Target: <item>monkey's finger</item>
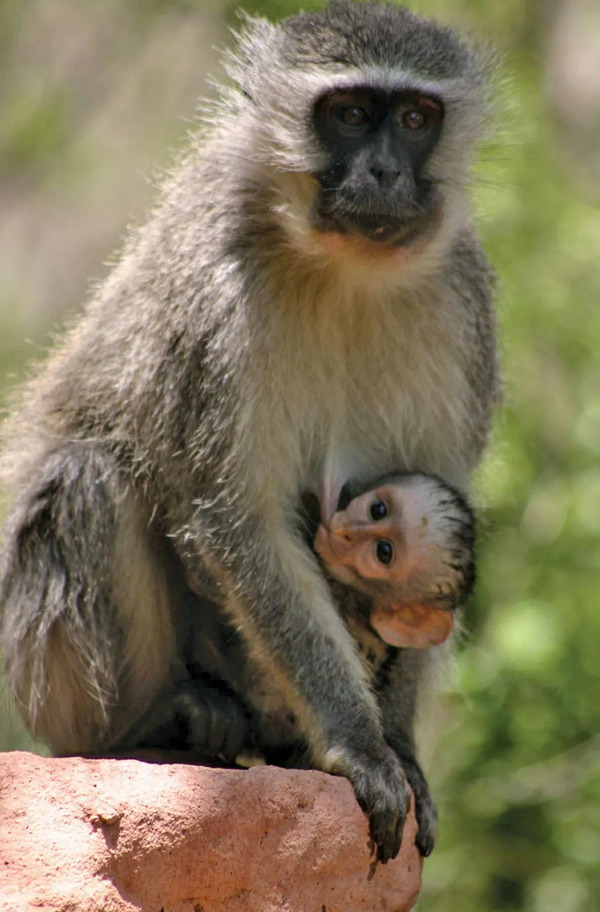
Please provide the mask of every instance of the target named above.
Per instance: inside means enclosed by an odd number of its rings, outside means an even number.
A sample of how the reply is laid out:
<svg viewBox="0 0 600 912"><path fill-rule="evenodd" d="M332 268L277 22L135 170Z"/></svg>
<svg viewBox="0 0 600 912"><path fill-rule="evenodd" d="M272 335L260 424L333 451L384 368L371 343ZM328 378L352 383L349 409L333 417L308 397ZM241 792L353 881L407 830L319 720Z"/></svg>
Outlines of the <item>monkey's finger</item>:
<svg viewBox="0 0 600 912"><path fill-rule="evenodd" d="M428 857L431 853L434 847L437 828L437 815L434 809L425 802L415 801L415 812L417 819L419 825L415 839L415 843L420 853L424 857Z"/></svg>
<svg viewBox="0 0 600 912"><path fill-rule="evenodd" d="M223 756L227 759L234 759L241 751L247 740L248 728L247 720L241 712L239 713L233 713L225 735L225 739L222 749Z"/></svg>
<svg viewBox="0 0 600 912"><path fill-rule="evenodd" d="M415 839L415 843L420 853L424 857L428 857L433 850L435 842L435 835L427 828L422 828L420 826Z"/></svg>
<svg viewBox="0 0 600 912"><path fill-rule="evenodd" d="M222 753L222 749L226 738L229 721L229 714L226 708L212 704L208 707L207 730L207 737L208 747L210 752L216 754Z"/></svg>
<svg viewBox="0 0 600 912"><path fill-rule="evenodd" d="M402 835L404 824L404 818L399 814L390 819L390 815L383 812L375 812L371 818L371 831L372 837L377 846L377 857L380 862L384 864L396 857L400 850L402 839Z"/></svg>
<svg viewBox="0 0 600 912"><path fill-rule="evenodd" d="M437 830L437 811L422 771L416 762L404 759L403 763L406 775L412 790L414 797L415 814L418 825L415 843L423 857L429 856L434 848Z"/></svg>

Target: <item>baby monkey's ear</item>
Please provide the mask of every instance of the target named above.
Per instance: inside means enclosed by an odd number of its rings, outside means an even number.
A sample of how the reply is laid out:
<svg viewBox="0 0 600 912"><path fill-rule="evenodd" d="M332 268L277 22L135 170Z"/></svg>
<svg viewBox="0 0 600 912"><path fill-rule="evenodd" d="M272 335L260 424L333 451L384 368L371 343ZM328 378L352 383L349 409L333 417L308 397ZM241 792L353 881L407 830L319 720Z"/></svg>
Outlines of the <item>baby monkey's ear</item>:
<svg viewBox="0 0 600 912"><path fill-rule="evenodd" d="M370 620L371 625L385 643L393 646L416 649L424 649L443 643L451 633L454 622L453 612L446 608L442 608L434 602L414 602L410 603L394 602L384 599L376 599L372 606Z"/></svg>

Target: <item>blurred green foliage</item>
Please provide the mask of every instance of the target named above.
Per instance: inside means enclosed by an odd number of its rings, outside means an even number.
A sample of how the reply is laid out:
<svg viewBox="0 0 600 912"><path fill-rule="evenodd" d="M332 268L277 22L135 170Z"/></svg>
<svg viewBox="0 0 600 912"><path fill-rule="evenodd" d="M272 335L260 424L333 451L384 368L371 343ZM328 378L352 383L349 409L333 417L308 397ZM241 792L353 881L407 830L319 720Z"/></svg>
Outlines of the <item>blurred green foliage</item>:
<svg viewBox="0 0 600 912"><path fill-rule="evenodd" d="M478 592L466 613L466 633L438 735L429 751L428 771L440 802L440 844L425 866L421 909L428 912L456 909L466 912L590 912L600 908L600 612L599 608L600 478L600 237L599 190L578 173L577 157L561 155L560 135L545 92L548 15L558 6L538 0L418 0L412 6L492 41L503 56L498 94L498 132L483 149L475 195L481 231L499 277L499 317L506 385L506 405L497 422L495 441L478 481L481 506ZM6 1L0 8L1 64L0 201L19 193L25 183L32 201L50 184L69 194L74 149L86 98L94 105L102 71L79 86L66 65L58 69L13 55L29 19L39 12L41 0ZM234 8L213 2L114 0L111 15L118 15L119 41L142 54L155 29L171 28L176 17L200 31L206 10L230 24ZM38 339L56 316L37 308L27 277L13 272L0 262L0 319L2 372L11 373L23 359L22 336ZM0 745L5 749L30 745L10 712L0 722ZM246 9L278 17L294 10L291 0L254 0ZM171 142L175 124L165 116L151 132ZM75 25L98 12L99 2L80 3ZM75 3L62 0L56 7L67 29ZM96 177L94 157L80 159ZM126 34L144 21L143 37ZM114 82L102 91L117 92L118 72ZM119 207L116 193L105 205ZM82 293L83 276L71 295ZM76 168L76 188L84 178Z"/></svg>

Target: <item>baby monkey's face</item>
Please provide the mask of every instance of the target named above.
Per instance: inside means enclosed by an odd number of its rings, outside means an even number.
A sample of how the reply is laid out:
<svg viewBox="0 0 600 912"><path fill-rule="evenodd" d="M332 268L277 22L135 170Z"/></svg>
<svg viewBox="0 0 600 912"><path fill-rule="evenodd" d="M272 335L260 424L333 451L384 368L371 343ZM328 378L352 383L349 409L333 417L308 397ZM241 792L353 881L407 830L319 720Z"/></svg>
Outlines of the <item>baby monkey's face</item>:
<svg viewBox="0 0 600 912"><path fill-rule="evenodd" d="M378 581L385 586L375 588L379 591L386 586L405 583L413 573L426 574L434 569L435 544L429 530L430 518L428 514L431 507L426 491L404 487L400 484L385 484L353 499L346 508L335 513L328 526L320 525L313 546L335 578L370 594L375 591L372 585L364 586L365 581Z"/></svg>
<svg viewBox="0 0 600 912"><path fill-rule="evenodd" d="M313 546L334 578L372 598L370 623L384 641L391 645L412 648L424 648L441 643L448 637L453 627L453 602L441 593L449 587L439 585L446 575L448 552L447 532L440 521L439 498L428 485L413 485L400 482L383 484L351 500L345 509L335 513L328 524L319 525Z"/></svg>

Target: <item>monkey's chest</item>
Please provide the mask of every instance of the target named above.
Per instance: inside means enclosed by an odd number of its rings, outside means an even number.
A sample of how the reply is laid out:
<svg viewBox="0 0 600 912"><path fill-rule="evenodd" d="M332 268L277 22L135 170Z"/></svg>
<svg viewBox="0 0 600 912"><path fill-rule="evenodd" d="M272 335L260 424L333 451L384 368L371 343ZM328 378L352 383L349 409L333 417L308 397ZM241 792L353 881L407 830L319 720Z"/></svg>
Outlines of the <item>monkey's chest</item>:
<svg viewBox="0 0 600 912"><path fill-rule="evenodd" d="M279 491L294 497L301 490L318 487L327 468L342 482L396 471L415 470L438 474L459 486L464 483L464 450L472 415L470 386L467 377L467 360L452 324L433 314L426 316L408 307L369 308L368 301L308 330L304 323L274 327L267 337L252 381L246 392L251 403L249 431L257 451L255 463L270 488L279 481Z"/></svg>
<svg viewBox="0 0 600 912"><path fill-rule="evenodd" d="M391 656L397 654L397 649L389 646L380 638L370 626L369 621L371 609L371 603L369 599L339 582L327 574L327 581L334 600L354 640L367 674L375 690L377 690L379 677L384 670Z"/></svg>
<svg viewBox="0 0 600 912"><path fill-rule="evenodd" d="M316 392L306 400L297 431L290 429L291 434L298 433L298 452L301 460L300 473L310 486L334 483L340 486L352 479L367 479L395 471L420 471L439 475L457 483L465 481L461 476L465 441L468 436L467 392L455 381L453 393L440 379L434 380L424 367L411 365L410 359L401 365L390 359L388 369L374 375L353 376L347 373L331 382L331 397L325 384L319 397Z"/></svg>

